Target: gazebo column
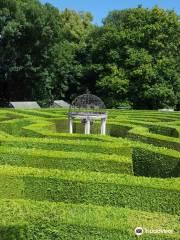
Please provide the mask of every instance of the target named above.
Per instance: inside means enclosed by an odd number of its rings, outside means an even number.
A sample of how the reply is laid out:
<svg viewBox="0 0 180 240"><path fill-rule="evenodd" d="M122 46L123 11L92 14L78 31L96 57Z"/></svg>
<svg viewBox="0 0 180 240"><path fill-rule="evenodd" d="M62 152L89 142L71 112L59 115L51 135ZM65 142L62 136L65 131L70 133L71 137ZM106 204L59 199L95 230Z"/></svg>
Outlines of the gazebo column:
<svg viewBox="0 0 180 240"><path fill-rule="evenodd" d="M101 119L101 134L104 135L106 134L106 118L102 118L104 119Z"/></svg>
<svg viewBox="0 0 180 240"><path fill-rule="evenodd" d="M71 116L69 119L69 133L72 134L73 134L73 120Z"/></svg>
<svg viewBox="0 0 180 240"><path fill-rule="evenodd" d="M85 134L90 134L90 125L91 127L90 123L90 119L88 117L85 122Z"/></svg>

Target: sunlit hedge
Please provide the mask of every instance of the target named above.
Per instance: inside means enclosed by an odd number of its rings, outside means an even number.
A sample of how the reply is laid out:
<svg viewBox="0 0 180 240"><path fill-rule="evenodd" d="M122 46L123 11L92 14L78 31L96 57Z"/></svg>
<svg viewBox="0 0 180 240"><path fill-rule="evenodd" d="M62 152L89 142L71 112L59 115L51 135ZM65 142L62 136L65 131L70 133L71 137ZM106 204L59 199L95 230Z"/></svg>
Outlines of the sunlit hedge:
<svg viewBox="0 0 180 240"><path fill-rule="evenodd" d="M177 214L180 209L179 198L180 200L179 179L156 179L130 176L131 175L114 174L100 173L80 171L44 170L29 168L0 167L0 198L20 198L36 200L45 200L57 202L61 201L75 203L89 203L103 206L108 205L118 207L122 207L153 212L154 211L165 212L173 214Z"/></svg>
<svg viewBox="0 0 180 240"><path fill-rule="evenodd" d="M174 234L170 235L161 234L153 235L153 239L161 240L180 239L178 217L180 213L180 140L179 135L180 131L180 113L162 113L154 111L130 111L108 110L108 122L111 136L75 134L70 134L57 131L56 124L63 119L67 119L67 109L19 110L0 110L0 236L0 240L27 240L36 239L40 240L59 239L90 239L94 240L107 239L121 239L125 240L136 239L134 229L138 226L155 229L173 229ZM152 235L144 234L143 239L152 240Z"/></svg>
<svg viewBox="0 0 180 240"><path fill-rule="evenodd" d="M76 152L71 152L71 153L63 151L53 151L37 149L15 148L0 147L0 165L4 165L8 164L10 165L30 167L45 168L59 169L76 170L81 169L79 170L94 171L103 172L116 173L133 174L132 165L132 159L125 156L121 156L114 154L109 155L107 154L98 153Z"/></svg>
<svg viewBox="0 0 180 240"><path fill-rule="evenodd" d="M34 239L43 240L48 239L90 239L97 240L101 239L112 240L122 240L136 239L134 229L139 226L150 229L172 229L174 232L169 239L169 234L159 234L153 235L153 239L157 240L174 239L178 239L179 235L177 225L178 217L168 214L154 213L132 210L125 208L117 208L105 206L105 207L88 204L89 205L80 204L54 203L45 201L41 202L26 200L0 200L0 209L1 213L0 224L0 228L1 240L8 240L15 239L19 240ZM152 234L144 234L143 239L148 240L152 240Z"/></svg>
<svg viewBox="0 0 180 240"><path fill-rule="evenodd" d="M132 154L133 162L133 166L134 174L138 176L157 177L165 178L172 177L180 177L180 153L173 150L167 149L162 149L151 146L149 146L141 144L136 147L133 148L133 156Z"/></svg>

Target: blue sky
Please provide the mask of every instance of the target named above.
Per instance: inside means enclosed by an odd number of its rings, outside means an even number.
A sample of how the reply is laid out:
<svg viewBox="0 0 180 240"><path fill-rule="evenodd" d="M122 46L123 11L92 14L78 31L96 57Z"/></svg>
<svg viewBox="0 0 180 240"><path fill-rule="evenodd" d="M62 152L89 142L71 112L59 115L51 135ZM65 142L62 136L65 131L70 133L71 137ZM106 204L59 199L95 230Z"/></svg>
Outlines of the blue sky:
<svg viewBox="0 0 180 240"><path fill-rule="evenodd" d="M102 19L107 16L108 12L112 10L119 9L123 9L133 7L137 7L139 3L140 4L141 4L145 7L150 7L150 8L155 5L157 5L163 8L168 9L174 9L180 16L180 0L39 0L43 3L48 2L62 10L66 8L71 9L73 9L77 11L88 11L92 13L94 18L94 23L99 24L101 24Z"/></svg>

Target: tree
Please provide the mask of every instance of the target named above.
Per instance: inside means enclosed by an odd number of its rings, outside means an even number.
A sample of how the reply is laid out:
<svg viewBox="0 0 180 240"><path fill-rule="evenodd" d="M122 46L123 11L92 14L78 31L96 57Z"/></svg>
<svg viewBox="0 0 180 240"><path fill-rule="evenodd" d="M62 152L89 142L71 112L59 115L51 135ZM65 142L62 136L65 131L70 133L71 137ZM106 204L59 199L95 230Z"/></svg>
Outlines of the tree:
<svg viewBox="0 0 180 240"><path fill-rule="evenodd" d="M91 26L91 15L87 13L77 13L73 11L66 10L61 12L50 4L42 4L36 0L0 0L0 80L1 88L0 93L3 101L16 100L36 100L46 102L52 101L55 98L61 98L69 96L72 92L70 91L76 91L79 84L79 79L81 75L81 66L76 59L76 53L83 43L83 39Z"/></svg>
<svg viewBox="0 0 180 240"><path fill-rule="evenodd" d="M144 97L147 101L147 104L151 106L154 106L155 109L159 107L165 108L169 107L174 106L174 103L176 103L177 99L174 92L172 88L172 86L170 86L162 84L156 84L146 89L146 91L144 93Z"/></svg>
<svg viewBox="0 0 180 240"><path fill-rule="evenodd" d="M65 9L64 11L60 12L60 24L64 40L59 44L55 46L55 51L52 56L55 60L55 64L56 80L54 81L53 96L56 98L62 97L67 100L68 99L72 100L80 91L81 86L80 85L80 80L83 79L83 62L81 62L81 58L80 53L83 48L84 50L85 39L88 34L93 28L92 21L92 15L87 12L82 12L78 13L72 10Z"/></svg>
<svg viewBox="0 0 180 240"><path fill-rule="evenodd" d="M96 76L95 82L99 83L103 77L109 75L110 79L112 77L110 72L107 72L107 65L115 65L117 69L122 69L127 80L128 84L128 100L133 103L134 108L149 108L151 109L169 105L175 107L179 105L179 81L180 77L178 57L180 52L180 23L179 18L174 11L168 11L155 7L152 9L146 9L141 7L141 8L130 9L119 11L112 11L104 20L104 25L96 30L89 36L87 49L88 49L90 53L86 61L89 66L89 69L93 69L92 65L97 66L101 69ZM163 96L160 101L156 101L158 95L152 92L156 89L157 94L159 86L159 91ZM114 95L116 95L117 84L117 80L114 84ZM167 100L167 96L171 96L169 101ZM121 96L118 100L122 101ZM125 96L123 100L127 100Z"/></svg>
<svg viewBox="0 0 180 240"><path fill-rule="evenodd" d="M151 9L146 9L141 6L137 8L110 12L104 20L104 25L99 27L92 24L92 14L79 12L66 9L61 11L49 4L42 4L37 0L0 0L0 91L1 101L18 100L36 100L44 102L49 102L56 98L62 98L70 100L88 88L92 92L101 96L109 107L117 106L129 102L135 108L147 108L151 109L166 106L170 106L180 108L180 63L179 59L180 47L180 23L179 18L174 11L168 11L155 7Z"/></svg>
<svg viewBox="0 0 180 240"><path fill-rule="evenodd" d="M90 12L83 12L77 13L76 11L72 10L65 9L64 11L60 12L60 23L61 27L63 30L64 38L71 42L74 42L79 44L89 32L92 28L93 26L91 22L92 22L93 18Z"/></svg>
<svg viewBox="0 0 180 240"><path fill-rule="evenodd" d="M0 0L0 9L1 43L0 51L1 53L0 59L1 71L1 81L3 97L7 100L39 100L49 98L51 97L52 79L52 75L48 70L48 66L51 60L49 58L48 53L50 48L61 39L61 33L58 23L59 14L57 10L49 6L43 6L37 1L20 1L16 0L6 1Z"/></svg>
<svg viewBox="0 0 180 240"><path fill-rule="evenodd" d="M97 86L99 90L99 92L104 99L107 107L115 106L119 106L121 103L126 101L128 92L129 82L127 78L126 77L124 70L120 68L119 69L115 66L107 66L110 68L110 72L108 75L104 76L97 81Z"/></svg>

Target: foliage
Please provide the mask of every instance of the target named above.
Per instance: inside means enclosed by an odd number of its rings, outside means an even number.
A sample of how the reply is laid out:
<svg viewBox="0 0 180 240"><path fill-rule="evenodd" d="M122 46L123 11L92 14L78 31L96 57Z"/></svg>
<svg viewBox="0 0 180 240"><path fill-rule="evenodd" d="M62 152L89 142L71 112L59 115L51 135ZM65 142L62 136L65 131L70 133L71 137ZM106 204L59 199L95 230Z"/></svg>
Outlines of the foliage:
<svg viewBox="0 0 180 240"><path fill-rule="evenodd" d="M178 216L174 216L169 214L153 213L127 209L110 207L110 206L103 207L90 204L72 204L59 202L58 203L43 201L45 202L26 200L1 200L0 203L1 216L0 227L1 239L6 240L15 239L22 240L35 238L39 240L50 239L83 239L85 238L97 240L102 239L113 240L115 239L120 240L123 238L124 240L135 239L134 230L137 225L147 229L150 225L152 229L172 229L175 231L179 229L177 224L178 220ZM165 240L169 239L169 234L156 234L153 239L158 240ZM152 235L153 234L144 234L143 239L148 240L152 239ZM179 234L173 234L173 239L178 239ZM140 217L140 216L143 218L143 223Z"/></svg>
<svg viewBox="0 0 180 240"><path fill-rule="evenodd" d="M135 140L137 139L142 141L143 142L156 145L157 146L169 148L174 149L178 151L180 151L180 140L179 138L175 138L161 135L162 134L157 134L149 133L148 128L140 127L136 127L129 131L129 133L128 137Z"/></svg>
<svg viewBox="0 0 180 240"><path fill-rule="evenodd" d="M78 85L78 79L81 75L81 67L75 59L75 53L81 40L84 37L86 30L90 25L91 18L90 14L81 13L81 15L75 12L66 10L61 12L49 4L42 5L39 1L33 0L34 1L24 0L25 1L16 0L8 1L0 0L0 67L0 78L1 90L0 94L3 101L24 100L36 100L43 101L43 104L49 103L55 98L64 98L66 93L72 88L76 89ZM68 16L68 22L64 25L64 21Z"/></svg>
<svg viewBox="0 0 180 240"><path fill-rule="evenodd" d="M109 66L111 70L111 75L109 72L109 75L105 76L97 82L97 86L98 86L100 90L99 91L104 98L107 106L117 106L122 102L126 100L128 96L128 92L129 82L127 78L126 77L124 70L120 68L118 70L117 66ZM108 91L108 95L107 93Z"/></svg>
<svg viewBox="0 0 180 240"><path fill-rule="evenodd" d="M72 171L58 170L47 169L49 170L33 168L2 166L0 168L0 176L1 180L0 185L0 199L29 199L39 201L64 202L77 204L81 203L98 205L103 206L110 205L108 206L120 207L139 210L142 211L154 211L175 214L180 211L179 198L180 196L178 179L175 180L171 179L158 179L139 177L121 174L113 174L79 171L81 170Z"/></svg>
<svg viewBox="0 0 180 240"><path fill-rule="evenodd" d="M126 97L121 94L117 95L118 88L121 87L122 81L126 81L126 89L128 100L133 103L134 108L148 108L153 109L165 107L176 107L179 103L179 79L180 79L178 58L180 50L180 46L179 42L180 36L180 30L179 17L172 11L166 11L155 6L153 9L137 8L111 12L104 20L104 25L96 30L89 36L88 45L88 51L90 48L90 53L88 59L90 65L99 66L100 71L94 76L97 82L106 93L104 95L112 97L112 87L107 86L107 81L113 83L114 81L114 95L120 102L122 99L126 100ZM114 75L106 66L112 65L121 70L122 75L118 76L120 83L114 80ZM89 73L90 77L93 75Z"/></svg>
<svg viewBox="0 0 180 240"><path fill-rule="evenodd" d="M82 170L99 172L116 173L132 174L132 163L131 158L124 156L119 156L115 154L109 155L104 154L100 153L76 152L71 152L71 158L68 152L62 151L53 151L37 149L36 150L23 148L12 148L8 149L5 147L0 147L0 165L6 165L6 164L14 166L33 167L45 169L45 168L52 169L77 170ZM84 159L88 159L85 162Z"/></svg>
<svg viewBox="0 0 180 240"><path fill-rule="evenodd" d="M180 140L180 113L176 112L170 113L140 110L108 110L108 123L115 125L115 133L121 128L120 135L115 138L110 136L75 134L70 134L62 132L57 132L55 122L67 118L67 109L54 109L26 110L0 109L0 209L1 213L0 224L0 234L2 240L18 239L29 240L36 238L40 240L49 239L85 239L135 239L134 230L138 226L150 229L173 229L172 239L179 239L179 221L180 207L179 200L180 196L179 171L180 152L172 149L173 145L179 146ZM169 239L169 234L158 234L153 238L159 240ZM144 233L142 238L148 240L152 239L152 235ZM157 147L158 143L167 143L169 148ZM143 143L145 137L153 142ZM134 141L124 138L126 135L129 139L134 136Z"/></svg>
<svg viewBox="0 0 180 240"><path fill-rule="evenodd" d="M118 10L110 12L103 22L103 26L96 26L92 24L92 17L91 13L77 12L67 9L61 11L49 4L42 4L37 0L6 0L0 0L0 94L1 105L8 101L19 101L36 100L43 106L49 106L54 99L64 99L69 101L87 89L103 98L108 107L117 107L123 105L132 105L136 108L156 109L166 107L180 107L180 70L179 62L180 42L180 29L179 18L174 11L167 11L156 7L149 9L141 7L119 11Z"/></svg>
<svg viewBox="0 0 180 240"><path fill-rule="evenodd" d="M170 177L180 177L180 155L179 153L179 157L168 154L168 151L164 149L163 154L158 151L154 149L149 149L142 146L143 147L140 147L134 148L133 155L133 167L135 175L139 176L143 176L150 177L148 176L155 177L167 178ZM165 154L166 152L167 151L167 154Z"/></svg>

